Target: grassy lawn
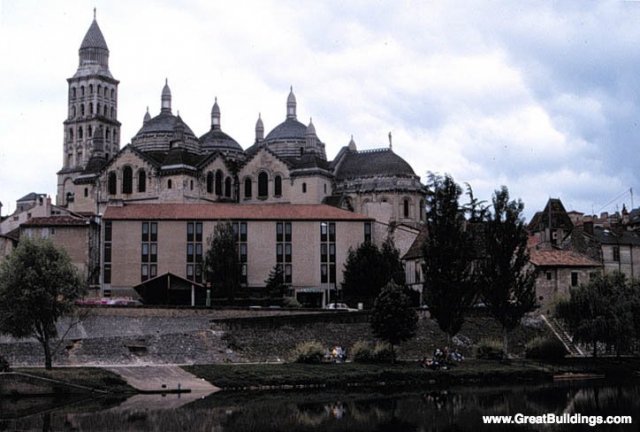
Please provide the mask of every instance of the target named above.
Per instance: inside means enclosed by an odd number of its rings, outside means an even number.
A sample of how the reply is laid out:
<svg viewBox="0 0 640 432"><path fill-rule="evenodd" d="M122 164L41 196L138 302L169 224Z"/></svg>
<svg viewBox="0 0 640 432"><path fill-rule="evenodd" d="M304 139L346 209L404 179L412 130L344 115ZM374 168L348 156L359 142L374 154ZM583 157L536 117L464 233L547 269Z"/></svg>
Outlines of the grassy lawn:
<svg viewBox="0 0 640 432"><path fill-rule="evenodd" d="M186 366L184 369L224 389L239 389L248 387L314 385L330 387L375 386L383 383L389 385L403 385L479 383L489 382L494 383L532 381L542 381L551 379L554 370L534 363L523 362L508 364L490 361L470 360L448 370L433 370L421 368L417 363L377 364L364 364L352 363L311 365L291 363L281 364L223 364Z"/></svg>
<svg viewBox="0 0 640 432"><path fill-rule="evenodd" d="M77 385L105 390L115 393L134 393L136 390L129 386L121 377L114 373L101 368L85 367L74 367L72 368L55 368L48 370L41 368L17 368L12 371L19 372L57 380Z"/></svg>

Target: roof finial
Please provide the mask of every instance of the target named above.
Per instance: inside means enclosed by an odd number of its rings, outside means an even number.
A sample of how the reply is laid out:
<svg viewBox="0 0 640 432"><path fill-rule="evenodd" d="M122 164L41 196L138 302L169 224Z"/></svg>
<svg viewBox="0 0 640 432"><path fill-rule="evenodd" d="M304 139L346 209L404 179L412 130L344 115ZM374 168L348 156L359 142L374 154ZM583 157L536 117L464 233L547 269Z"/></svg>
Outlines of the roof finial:
<svg viewBox="0 0 640 432"><path fill-rule="evenodd" d="M94 15L93 17L95 21L96 19L96 7L94 7L93 10L93 15Z"/></svg>
<svg viewBox="0 0 640 432"><path fill-rule="evenodd" d="M389 148L392 149L392 132L390 131L388 135L389 141Z"/></svg>

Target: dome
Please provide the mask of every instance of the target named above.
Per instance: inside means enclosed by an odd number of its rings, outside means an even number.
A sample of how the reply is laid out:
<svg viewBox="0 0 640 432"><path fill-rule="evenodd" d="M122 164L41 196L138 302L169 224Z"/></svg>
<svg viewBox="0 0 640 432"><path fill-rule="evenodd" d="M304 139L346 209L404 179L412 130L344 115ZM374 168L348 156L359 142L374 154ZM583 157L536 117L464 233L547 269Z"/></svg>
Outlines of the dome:
<svg viewBox="0 0 640 432"><path fill-rule="evenodd" d="M213 129L200 137L201 146L202 152L212 152L214 151L243 153L243 150L237 141L219 129Z"/></svg>
<svg viewBox="0 0 640 432"><path fill-rule="evenodd" d="M286 120L277 126L271 131L267 135L265 139L266 143L282 140L300 140L302 143L305 139L305 135L308 127L294 118L287 118Z"/></svg>
<svg viewBox="0 0 640 432"><path fill-rule="evenodd" d="M363 177L375 177L388 176L415 177L415 174L411 166L401 157L393 152L391 149L386 148L384 149L357 151L348 151L336 174L337 179L345 179Z"/></svg>
<svg viewBox="0 0 640 432"><path fill-rule="evenodd" d="M192 131L180 117L165 111L154 117L144 122L143 126L131 140L131 145L142 151L169 151L170 147L171 141L175 140L175 133L176 129L184 128L184 147L190 151L196 153L200 153L199 143L196 137Z"/></svg>

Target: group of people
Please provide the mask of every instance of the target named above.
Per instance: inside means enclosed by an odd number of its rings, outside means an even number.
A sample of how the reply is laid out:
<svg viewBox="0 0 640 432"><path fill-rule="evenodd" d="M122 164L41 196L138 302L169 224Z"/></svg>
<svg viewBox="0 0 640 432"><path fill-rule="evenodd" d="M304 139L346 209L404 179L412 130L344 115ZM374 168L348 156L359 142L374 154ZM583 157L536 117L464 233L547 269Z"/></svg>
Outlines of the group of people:
<svg viewBox="0 0 640 432"><path fill-rule="evenodd" d="M346 349L336 345L333 348L330 352L325 353L325 360L330 361L337 363L341 363L345 361L347 356Z"/></svg>
<svg viewBox="0 0 640 432"><path fill-rule="evenodd" d="M420 366L424 368L429 368L434 370L441 369L445 370L449 367L461 362L464 360L464 356L456 350L450 351L448 347L443 348L445 349L436 348L431 359L426 356L420 361Z"/></svg>

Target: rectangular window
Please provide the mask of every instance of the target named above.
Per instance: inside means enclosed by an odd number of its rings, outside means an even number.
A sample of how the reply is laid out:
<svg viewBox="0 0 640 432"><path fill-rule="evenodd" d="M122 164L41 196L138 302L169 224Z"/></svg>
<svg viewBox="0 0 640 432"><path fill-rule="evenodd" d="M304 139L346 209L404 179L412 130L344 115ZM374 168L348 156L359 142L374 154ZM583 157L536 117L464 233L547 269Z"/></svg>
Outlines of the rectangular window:
<svg viewBox="0 0 640 432"><path fill-rule="evenodd" d="M150 241L155 242L157 241L157 236L158 232L157 227L157 223L155 222L151 222L150 225Z"/></svg>
<svg viewBox="0 0 640 432"><path fill-rule="evenodd" d="M321 283L327 283L328 281L328 268L327 264L321 264Z"/></svg>
<svg viewBox="0 0 640 432"><path fill-rule="evenodd" d="M141 261L144 262L148 262L149 260L149 243L142 243L141 256Z"/></svg>
<svg viewBox="0 0 640 432"><path fill-rule="evenodd" d="M288 284L292 283L292 245L291 241L292 237L292 231L291 222L276 222L276 265L284 272L284 282Z"/></svg>
<svg viewBox="0 0 640 432"><path fill-rule="evenodd" d="M201 222L197 222L195 225L196 231L196 239L195 237L196 242L202 242L203 226Z"/></svg>
<svg viewBox="0 0 640 432"><path fill-rule="evenodd" d="M552 276L552 272L546 272L546 279L548 280L552 280L553 274Z"/></svg>
<svg viewBox="0 0 640 432"><path fill-rule="evenodd" d="M613 261L619 262L620 260L620 250L619 246L613 246Z"/></svg>
<svg viewBox="0 0 640 432"><path fill-rule="evenodd" d="M143 264L141 267L141 280L144 281L148 280L149 276L149 271L148 266L147 264Z"/></svg>
<svg viewBox="0 0 640 432"><path fill-rule="evenodd" d="M150 277L152 278L157 276L157 266L156 264L152 264L148 267L150 267Z"/></svg>
<svg viewBox="0 0 640 432"><path fill-rule="evenodd" d="M336 289L336 242L336 226L335 222L321 222L321 241L320 245L321 269L321 283L330 285L329 289Z"/></svg>
<svg viewBox="0 0 640 432"><path fill-rule="evenodd" d="M104 262L106 263L110 263L111 261L111 242L105 242L104 247Z"/></svg>
<svg viewBox="0 0 640 432"><path fill-rule="evenodd" d="M578 273L576 272L572 272L571 275L571 286L573 287L578 286Z"/></svg>
<svg viewBox="0 0 640 432"><path fill-rule="evenodd" d="M104 267L103 280L105 284L110 284L111 282L111 264L105 264Z"/></svg>
<svg viewBox="0 0 640 432"><path fill-rule="evenodd" d="M194 223L187 223L187 240L188 242L192 242L194 239Z"/></svg>
<svg viewBox="0 0 640 432"><path fill-rule="evenodd" d="M240 282L246 285L247 281L247 272L248 252L247 239L248 235L247 222L233 222L232 226L235 238L239 256L239 260L241 264L241 273Z"/></svg>
<svg viewBox="0 0 640 432"><path fill-rule="evenodd" d="M105 242L109 242L112 241L112 222L108 221L109 222L105 222L105 226L104 239Z"/></svg>
<svg viewBox="0 0 640 432"><path fill-rule="evenodd" d="M371 242L371 222L365 222L364 227L364 241L367 242Z"/></svg>
<svg viewBox="0 0 640 432"><path fill-rule="evenodd" d="M157 260L158 250L157 241L158 233L157 222L143 222L142 226L141 261L141 281L145 281L156 276L157 274Z"/></svg>
<svg viewBox="0 0 640 432"><path fill-rule="evenodd" d="M201 263L203 260L203 254L202 235L203 231L201 222L197 222L187 222L187 230L186 261L188 263ZM200 264L187 264L186 269L186 278L189 280L195 281L199 283L202 282L202 273Z"/></svg>
<svg viewBox="0 0 640 432"><path fill-rule="evenodd" d="M190 243L188 244L187 245L187 262L193 262L194 260L194 244Z"/></svg>
<svg viewBox="0 0 640 432"><path fill-rule="evenodd" d="M292 227L290 222L286 222L285 225L285 242L291 242L292 234Z"/></svg>

